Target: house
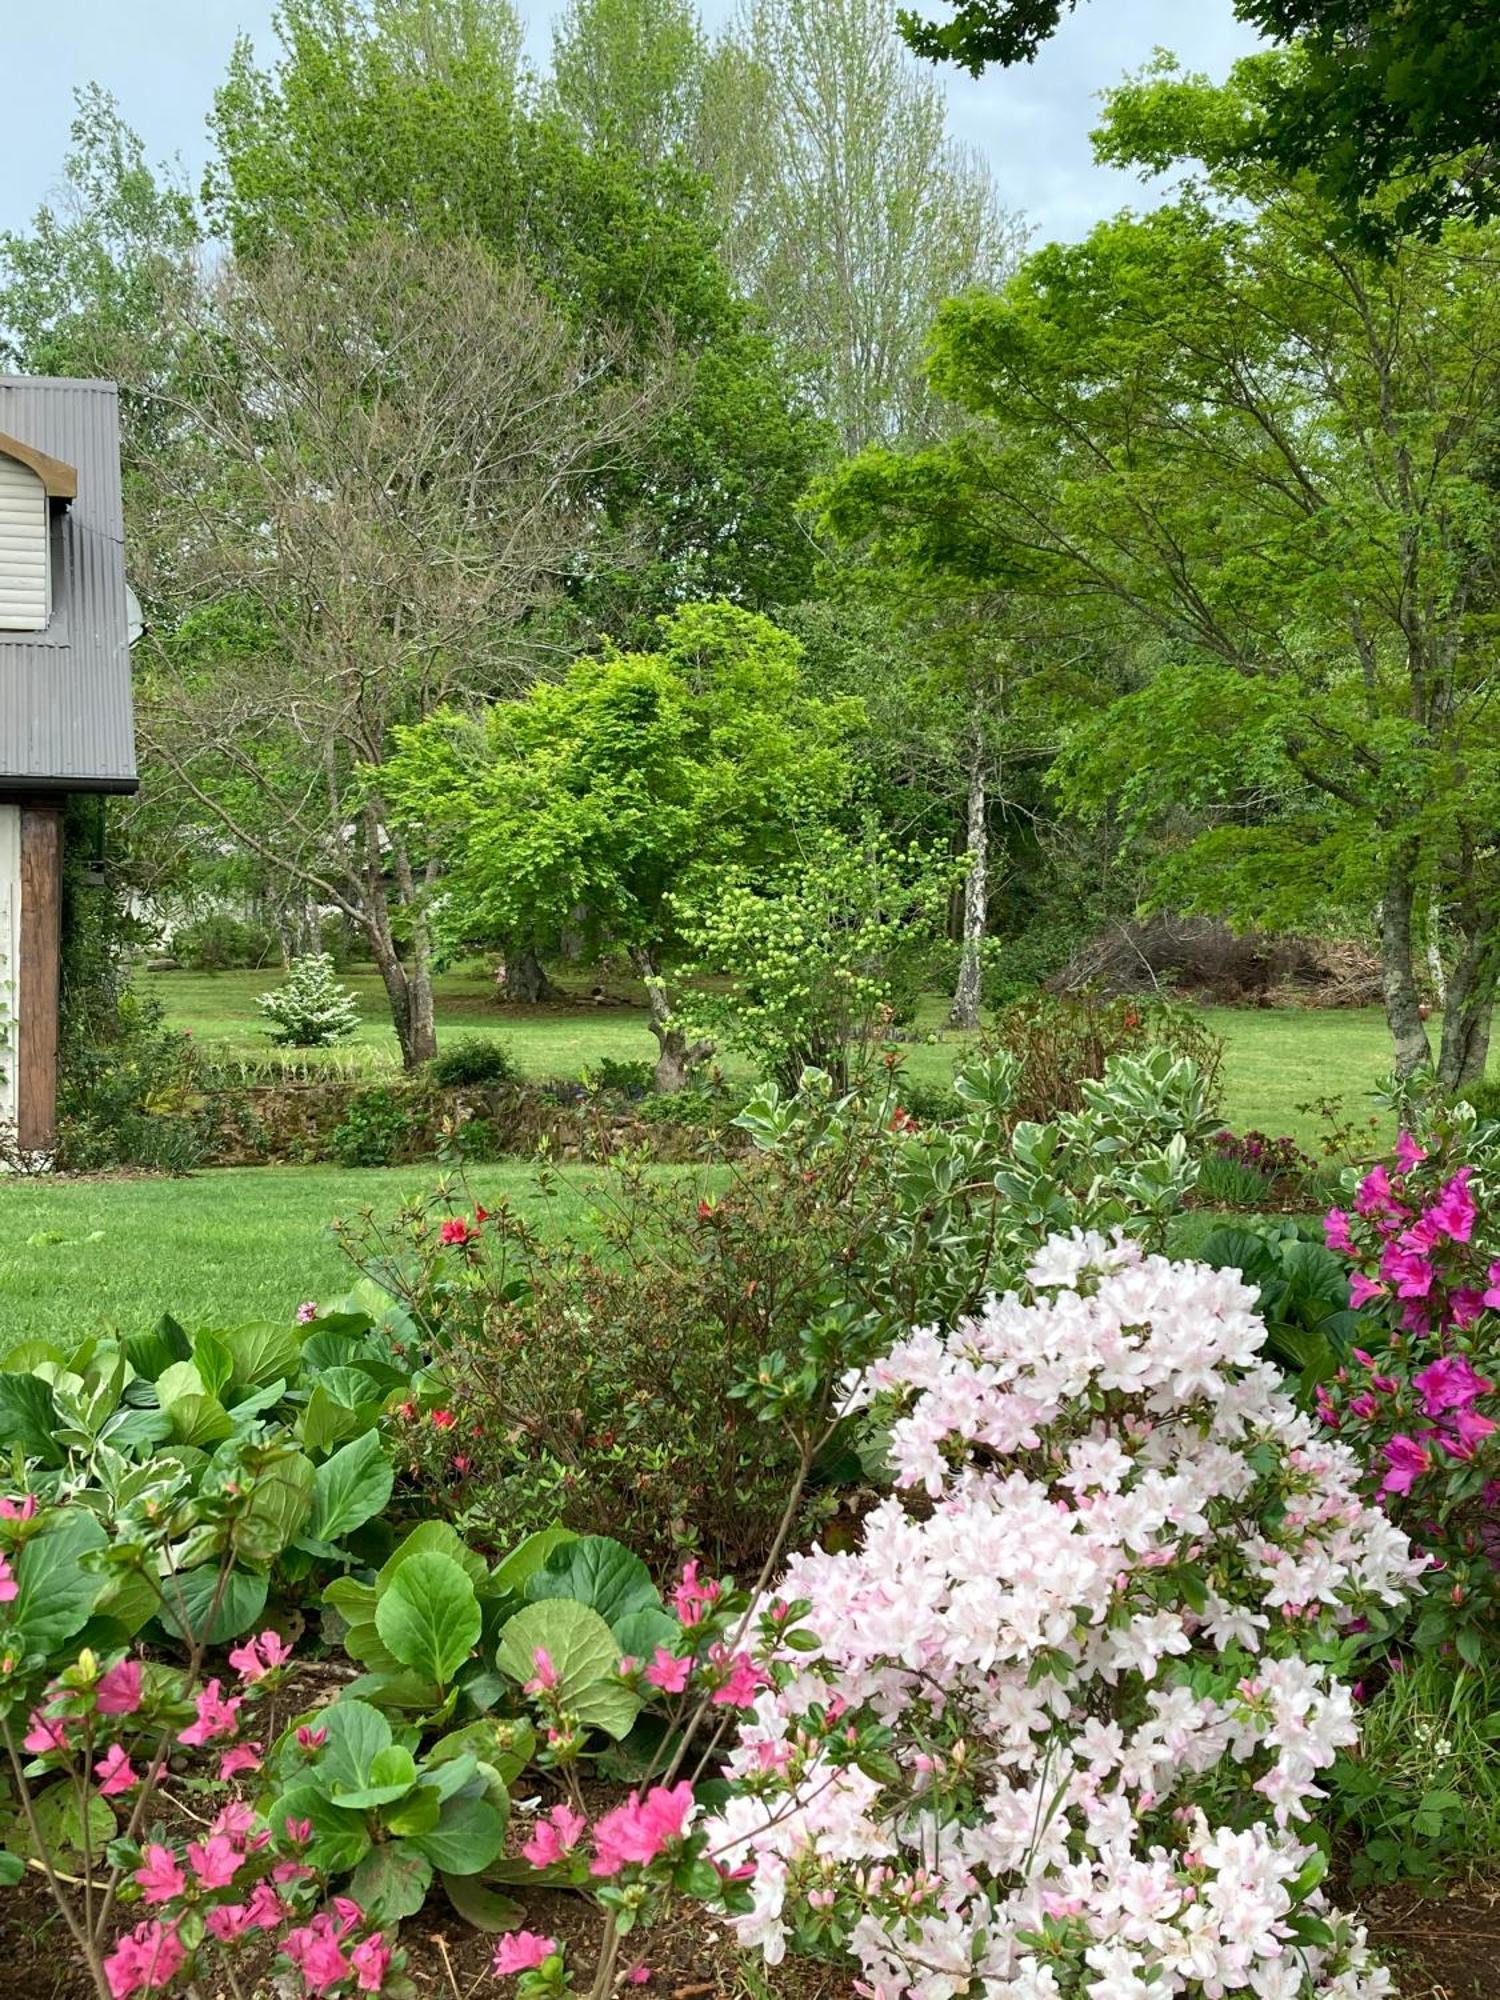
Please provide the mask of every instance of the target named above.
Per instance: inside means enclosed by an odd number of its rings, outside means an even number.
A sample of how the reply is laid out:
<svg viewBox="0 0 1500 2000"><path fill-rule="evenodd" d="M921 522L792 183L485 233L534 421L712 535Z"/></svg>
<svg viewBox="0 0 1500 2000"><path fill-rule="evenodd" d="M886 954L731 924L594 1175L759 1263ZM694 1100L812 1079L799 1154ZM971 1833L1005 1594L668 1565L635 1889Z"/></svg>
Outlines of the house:
<svg viewBox="0 0 1500 2000"><path fill-rule="evenodd" d="M118 398L113 382L0 376L0 1129L25 1153L45 1154L53 1143L56 1111L61 917L62 810L68 794L132 793L137 787L130 672L132 604L125 577Z"/></svg>

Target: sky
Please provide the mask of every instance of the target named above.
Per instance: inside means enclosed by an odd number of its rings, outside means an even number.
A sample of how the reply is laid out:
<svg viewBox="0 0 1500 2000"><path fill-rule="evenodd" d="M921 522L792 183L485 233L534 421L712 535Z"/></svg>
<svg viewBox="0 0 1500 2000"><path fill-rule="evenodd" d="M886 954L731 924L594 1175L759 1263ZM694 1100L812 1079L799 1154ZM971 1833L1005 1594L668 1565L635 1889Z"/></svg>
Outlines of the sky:
<svg viewBox="0 0 1500 2000"><path fill-rule="evenodd" d="M0 229L23 227L54 185L66 147L74 88L95 80L115 95L154 159L179 158L195 181L208 150L204 116L237 34L246 31L262 53L270 54L273 0L0 0L7 111L0 128ZM1232 0L1092 0L1068 19L1034 65L974 80L943 70L955 134L988 156L1004 205L1025 215L1035 241L1078 238L1097 220L1127 204L1144 206L1152 199L1131 174L1093 164L1087 134L1095 119L1097 93L1165 45L1192 67L1220 78L1235 58L1255 45L1251 31L1233 18ZM543 59L556 6L547 0L520 0L533 55ZM711 28L729 17L734 0L700 0L700 11Z"/></svg>

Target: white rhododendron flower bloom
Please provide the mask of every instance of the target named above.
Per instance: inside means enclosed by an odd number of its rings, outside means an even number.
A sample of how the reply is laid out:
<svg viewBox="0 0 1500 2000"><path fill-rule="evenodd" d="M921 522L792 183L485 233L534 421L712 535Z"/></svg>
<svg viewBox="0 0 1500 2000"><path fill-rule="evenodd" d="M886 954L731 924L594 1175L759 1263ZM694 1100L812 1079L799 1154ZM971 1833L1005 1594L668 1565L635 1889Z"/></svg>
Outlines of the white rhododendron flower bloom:
<svg viewBox="0 0 1500 2000"><path fill-rule="evenodd" d="M711 1827L711 1851L744 1887L738 1939L775 1964L790 1947L850 1954L867 2000L1141 2000L1245 1994L1268 2000L1376 2000L1393 1989L1356 1926L1324 1905L1308 1822L1323 1795L1319 1779L1356 1734L1349 1690L1313 1656L1341 1634L1381 1628L1424 1567L1386 1517L1359 1501L1354 1460L1294 1406L1261 1353L1264 1331L1239 1275L1144 1254L1137 1245L1074 1232L1043 1247L1022 1294L996 1299L949 1336L919 1329L850 1388L853 1403L887 1419L897 1490L868 1516L858 1552L798 1555L782 1580L773 1673L732 1753L735 1792Z"/></svg>

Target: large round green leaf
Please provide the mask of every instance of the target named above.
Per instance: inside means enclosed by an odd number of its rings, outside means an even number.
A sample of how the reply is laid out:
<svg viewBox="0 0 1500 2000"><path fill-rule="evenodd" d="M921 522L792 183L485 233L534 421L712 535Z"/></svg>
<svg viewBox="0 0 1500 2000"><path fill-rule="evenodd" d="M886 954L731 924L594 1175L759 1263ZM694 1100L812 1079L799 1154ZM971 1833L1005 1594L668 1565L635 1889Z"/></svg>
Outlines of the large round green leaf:
<svg viewBox="0 0 1500 2000"><path fill-rule="evenodd" d="M362 1787L368 1782L375 1759L392 1745L392 1729L385 1716L375 1706L357 1699L345 1698L332 1703L320 1712L319 1723L326 1731L326 1741L317 1760L317 1781L334 1792Z"/></svg>
<svg viewBox="0 0 1500 2000"><path fill-rule="evenodd" d="M543 1567L531 1575L524 1588L528 1600L571 1599L595 1609L612 1628L631 1613L661 1607L661 1600L643 1561L630 1550L610 1537L593 1535L579 1538L552 1551Z"/></svg>
<svg viewBox="0 0 1500 2000"><path fill-rule="evenodd" d="M164 1582L165 1605L157 1615L167 1631L180 1638L205 1637L208 1643L219 1644L244 1634L259 1620L268 1598L269 1580L266 1574L232 1570L218 1599L218 1610L205 1634L202 1628L207 1625L219 1583L220 1565L210 1562Z"/></svg>
<svg viewBox="0 0 1500 2000"><path fill-rule="evenodd" d="M447 1555L432 1551L414 1555L402 1563L377 1601L375 1623L380 1638L399 1662L441 1686L446 1686L471 1653L479 1638L482 1620L474 1584L461 1566Z"/></svg>
<svg viewBox="0 0 1500 2000"><path fill-rule="evenodd" d="M505 1814L485 1797L459 1796L445 1801L437 1825L428 1833L412 1836L409 1843L446 1874L475 1875L490 1865L503 1849L507 1823Z"/></svg>
<svg viewBox="0 0 1500 2000"><path fill-rule="evenodd" d="M347 1886L349 1894L371 1918L390 1926L422 1910L433 1875L432 1863L403 1840L378 1844L362 1861Z"/></svg>
<svg viewBox="0 0 1500 2000"><path fill-rule="evenodd" d="M620 1648L604 1619L591 1608L564 1598L531 1603L507 1622L502 1632L496 1661L503 1672L524 1684L535 1676L538 1649L546 1653L558 1678L558 1690L563 1703L586 1725L599 1728L617 1739L628 1733L640 1708L639 1700L617 1677Z"/></svg>
<svg viewBox="0 0 1500 2000"><path fill-rule="evenodd" d="M371 1429L354 1439L318 1466L315 1477L313 1503L308 1533L322 1543L334 1543L381 1511L389 1500L394 1481L393 1470L378 1431Z"/></svg>

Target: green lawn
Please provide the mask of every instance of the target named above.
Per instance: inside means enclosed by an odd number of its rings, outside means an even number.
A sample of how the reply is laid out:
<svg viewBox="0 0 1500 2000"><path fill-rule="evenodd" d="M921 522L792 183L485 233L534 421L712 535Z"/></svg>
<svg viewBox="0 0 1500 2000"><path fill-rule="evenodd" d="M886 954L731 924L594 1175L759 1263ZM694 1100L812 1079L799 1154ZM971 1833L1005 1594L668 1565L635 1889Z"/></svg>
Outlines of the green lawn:
<svg viewBox="0 0 1500 2000"><path fill-rule="evenodd" d="M146 1324L167 1308L191 1322L286 1315L304 1298L333 1296L346 1287L350 1273L326 1231L331 1218L369 1205L388 1213L405 1193L430 1185L438 1170L419 1166L395 1170L300 1168L217 1170L186 1179L0 1183L0 1346L26 1336ZM1296 1107L1321 1095L1341 1096L1354 1114L1368 1110L1366 1094L1390 1066L1384 1023L1377 1011L1214 1011L1205 1017L1226 1040L1225 1114L1232 1126L1290 1133L1311 1148L1319 1122ZM458 975L441 982L439 1034L481 1030L507 1037L530 1076L573 1075L602 1055L647 1059L654 1048L640 1007L498 1009L483 979ZM160 975L144 983L196 1039L246 1051L267 1046L257 1034L253 1001L266 974ZM474 1179L481 1200L505 1192L525 1202L552 1229L576 1227L583 1220L582 1170L562 1171L555 1196L538 1194L530 1168L520 1163L477 1169ZM947 1079L968 1038L941 1033L943 1002L934 997L923 1012L934 1038L907 1051L912 1073L936 1081ZM360 1041L375 1062L394 1061L394 1047L374 977L353 975L367 1017Z"/></svg>
<svg viewBox="0 0 1500 2000"><path fill-rule="evenodd" d="M346 1291L356 1275L327 1232L334 1216L354 1217L366 1204L388 1216L406 1195L430 1187L438 1170L419 1167L371 1171L285 1167L216 1170L185 1179L19 1181L0 1188L0 1349L26 1337L88 1332L112 1325L133 1332L170 1309L188 1324L288 1317L302 1299L335 1297ZM508 1195L538 1227L557 1232L578 1226L585 1216L584 1169L554 1169L555 1192L542 1194L530 1167L503 1165L475 1168L471 1180L477 1198L489 1206Z"/></svg>

